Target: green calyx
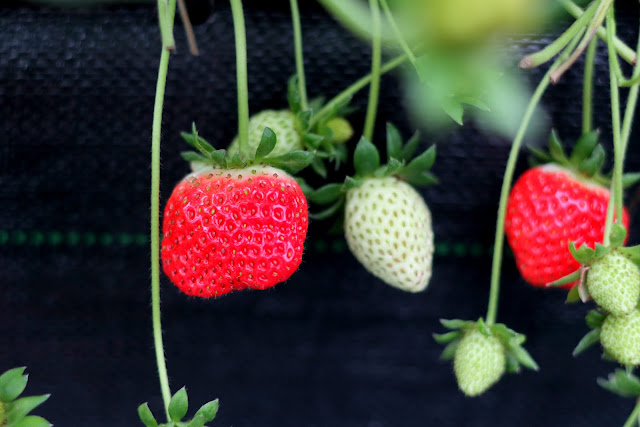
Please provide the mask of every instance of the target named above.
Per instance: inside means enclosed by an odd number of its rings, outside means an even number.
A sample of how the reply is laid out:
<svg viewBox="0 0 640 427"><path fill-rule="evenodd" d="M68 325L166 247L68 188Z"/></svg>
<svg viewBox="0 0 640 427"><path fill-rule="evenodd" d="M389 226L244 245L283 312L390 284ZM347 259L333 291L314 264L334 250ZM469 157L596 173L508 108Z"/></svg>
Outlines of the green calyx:
<svg viewBox="0 0 640 427"><path fill-rule="evenodd" d="M28 381L28 375L24 375L25 367L18 367L5 372L0 376L0 426L15 427L48 427L52 424L40 416L29 415L30 412L49 398L49 394L37 396L19 397L25 389Z"/></svg>
<svg viewBox="0 0 640 427"><path fill-rule="evenodd" d="M532 147L529 148L533 155L530 161L532 166L551 163L557 164L571 171L578 177L598 184L607 187L611 185L611 173L603 174L602 170L605 160L605 151L601 144L599 144L599 130L593 130L583 135L579 138L570 154L567 156L564 151L563 146L555 130L551 132L549 140L548 152ZM640 173L628 173L623 175L623 187L626 188L632 186L640 180Z"/></svg>
<svg viewBox="0 0 640 427"><path fill-rule="evenodd" d="M441 360L449 360L453 359L460 341L465 335L471 331L478 331L486 336L491 336L497 338L503 346L505 353L505 369L507 373L518 373L522 367L537 371L539 368L536 362L522 346L526 340L526 336L518 333L509 328L503 324L495 324L489 325L485 323L484 319L480 318L477 322L457 319L448 320L444 319L440 320L441 324L450 331L442 334L434 334L433 337L437 343L446 345L441 355Z"/></svg>
<svg viewBox="0 0 640 427"><path fill-rule="evenodd" d="M141 404L138 408L138 413L140 419L146 427L206 427L205 423L209 422L215 419L218 411L219 403L218 399L206 403L199 408L192 419L183 421L188 409L188 396L185 387L176 392L173 396L170 401L168 409L169 421L166 423L158 424L147 403Z"/></svg>
<svg viewBox="0 0 640 427"><path fill-rule="evenodd" d="M417 132L405 143L396 127L388 122L387 127L387 164L381 164L380 153L373 143L362 137L355 148L353 158L355 173L354 177L347 177L343 183L331 183L312 191L307 194L311 202L322 205L328 205L328 208L312 216L317 219L325 219L337 213L343 205L346 194L350 189L360 186L367 179L394 176L415 186L424 186L436 184L438 180L430 171L435 161L436 153L436 147L432 146L419 155L414 157L419 143L419 136Z"/></svg>
<svg viewBox="0 0 640 427"><path fill-rule="evenodd" d="M273 150L277 142L277 136L269 127L265 128L260 142L253 158L244 157L238 153L231 155L224 149L216 149L208 142L199 136L194 123L191 133L182 132L181 137L199 152L183 152L182 156L185 160L199 165L223 169L236 169L259 164L273 166L293 175L311 164L314 158L314 153L306 150L298 150L274 157L267 157Z"/></svg>
<svg viewBox="0 0 640 427"><path fill-rule="evenodd" d="M640 398L640 378L632 374L630 370L618 369L609 375L607 379L602 378L598 378L598 383L602 388L622 397L636 399Z"/></svg>

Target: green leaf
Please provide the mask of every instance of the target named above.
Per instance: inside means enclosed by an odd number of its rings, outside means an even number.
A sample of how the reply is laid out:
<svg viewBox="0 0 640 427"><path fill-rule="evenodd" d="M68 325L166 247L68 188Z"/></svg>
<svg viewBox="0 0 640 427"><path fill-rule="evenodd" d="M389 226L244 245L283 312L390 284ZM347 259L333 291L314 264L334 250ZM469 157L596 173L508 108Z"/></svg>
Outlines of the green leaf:
<svg viewBox="0 0 640 427"><path fill-rule="evenodd" d="M419 132L415 132L412 136L405 144L402 149L401 157L397 159L405 162L409 162L411 158L412 159L419 144L420 136Z"/></svg>
<svg viewBox="0 0 640 427"><path fill-rule="evenodd" d="M380 165L380 160L379 153L375 145L362 136L355 149L354 156L354 165L357 176L367 176L373 174Z"/></svg>
<svg viewBox="0 0 640 427"><path fill-rule="evenodd" d="M581 300L579 292L578 286L573 286L569 291L566 298L565 303L575 303Z"/></svg>
<svg viewBox="0 0 640 427"><path fill-rule="evenodd" d="M581 271L581 269L579 269L553 282L546 284L546 287L557 287L565 285L573 282L580 279Z"/></svg>
<svg viewBox="0 0 640 427"><path fill-rule="evenodd" d="M309 195L309 199L313 202L319 204L327 204L332 203L339 199L342 195L343 184L338 183L331 183L319 188L315 191Z"/></svg>
<svg viewBox="0 0 640 427"><path fill-rule="evenodd" d="M408 181L411 185L420 187L421 186L427 186L434 185L438 183L438 179L434 175L429 172L424 172L424 173L413 175L400 175Z"/></svg>
<svg viewBox="0 0 640 427"><path fill-rule="evenodd" d="M211 155L211 160L217 165L223 168L227 167L227 154L226 150L222 149L214 151Z"/></svg>
<svg viewBox="0 0 640 427"><path fill-rule="evenodd" d="M627 257L637 265L640 265L640 245L635 245L637 246L629 247L621 247L617 249L617 251Z"/></svg>
<svg viewBox="0 0 640 427"><path fill-rule="evenodd" d="M261 159L265 157L271 153L275 147L277 142L277 138L275 133L269 127L265 127L260 141L255 154L255 159Z"/></svg>
<svg viewBox="0 0 640 427"><path fill-rule="evenodd" d="M219 399L214 400L209 402L203 405L196 413L194 417L202 416L205 422L208 422L214 420L217 414L219 406Z"/></svg>
<svg viewBox="0 0 640 427"><path fill-rule="evenodd" d="M439 344L447 344L453 341L461 338L463 334L463 332L459 330L454 330L456 331L452 331L442 334L434 334L432 335L435 341Z"/></svg>
<svg viewBox="0 0 640 427"><path fill-rule="evenodd" d="M511 374L518 373L520 370L520 364L513 354L507 352L506 357L506 369L505 367L506 372Z"/></svg>
<svg viewBox="0 0 640 427"><path fill-rule="evenodd" d="M315 156L311 163L311 166L314 172L320 176L326 179L328 172L323 160L319 157Z"/></svg>
<svg viewBox="0 0 640 427"><path fill-rule="evenodd" d="M203 417L201 416L194 417L194 418L187 422L185 426L186 427L204 427L205 421Z"/></svg>
<svg viewBox="0 0 640 427"><path fill-rule="evenodd" d="M582 264L588 264L593 258L596 252L585 244L584 244L577 250L575 246L575 242L569 242L569 250L571 254L575 260Z"/></svg>
<svg viewBox="0 0 640 427"><path fill-rule="evenodd" d="M461 97L457 99L459 100L459 102L475 107L482 111L487 112L491 112L490 108L485 102L478 98L470 97Z"/></svg>
<svg viewBox="0 0 640 427"><path fill-rule="evenodd" d="M596 243L595 246L594 254L594 258L600 258L604 256L610 252L611 248L607 246L605 246L599 243Z"/></svg>
<svg viewBox="0 0 640 427"><path fill-rule="evenodd" d="M474 323L468 321L457 319L440 319L440 322L445 328L453 330L461 329L466 327L470 325L470 323Z"/></svg>
<svg viewBox="0 0 640 427"><path fill-rule="evenodd" d="M301 111L296 114L296 126L299 132L304 133L310 129L310 123L312 115L312 110L304 110L306 111Z"/></svg>
<svg viewBox="0 0 640 427"><path fill-rule="evenodd" d="M321 144L325 139L325 136L317 135L319 134L309 133L305 133L303 137L303 139L307 145L315 149L319 148Z"/></svg>
<svg viewBox="0 0 640 427"><path fill-rule="evenodd" d="M539 160L544 163L548 163L552 161L552 159L550 155L543 150L540 149L536 147L530 146L528 146L529 151Z"/></svg>
<svg viewBox="0 0 640 427"><path fill-rule="evenodd" d="M555 130L552 130L550 137L549 144L549 151L552 158L557 162L564 165L568 165L568 159L567 159L560 141Z"/></svg>
<svg viewBox="0 0 640 427"><path fill-rule="evenodd" d="M316 220L323 220L333 216L340 210L345 200L341 199L329 207L317 213L310 213L309 216Z"/></svg>
<svg viewBox="0 0 640 427"><path fill-rule="evenodd" d="M48 394L44 395L24 397L5 404L7 421L15 422L23 418L38 406L47 400L51 396Z"/></svg>
<svg viewBox="0 0 640 427"><path fill-rule="evenodd" d="M193 125L191 134L184 132L181 133L182 138L189 144L201 152L204 156L209 157L212 152L216 150L211 144L204 139L199 136L195 127L195 123Z"/></svg>
<svg viewBox="0 0 640 427"><path fill-rule="evenodd" d="M9 402L15 399L23 392L26 387L28 379L28 375L23 375L26 368L24 367L18 367L4 372L0 377L0 400L4 402Z"/></svg>
<svg viewBox="0 0 640 427"><path fill-rule="evenodd" d="M599 143L594 149L592 155L579 164L579 168L578 166L579 171L588 176L593 176L599 171L600 171L604 163L605 157L605 152L602 146Z"/></svg>
<svg viewBox="0 0 640 427"><path fill-rule="evenodd" d="M158 424L156 420L148 406L148 403L143 403L138 408L138 413L140 419L146 427L158 427Z"/></svg>
<svg viewBox="0 0 640 427"><path fill-rule="evenodd" d="M298 79L297 75L293 75L288 81L287 92L287 96L289 107L293 113L298 113L301 109L301 103L299 90Z"/></svg>
<svg viewBox="0 0 640 427"><path fill-rule="evenodd" d="M263 159L263 162L275 167L282 169L291 174L295 174L309 165L310 165L313 160L315 155L313 152L305 151L293 151L277 157Z"/></svg>
<svg viewBox="0 0 640 427"><path fill-rule="evenodd" d="M388 162L392 158L402 160L402 153L403 143L402 138L397 128L391 123L387 123L386 131L387 157Z"/></svg>
<svg viewBox="0 0 640 427"><path fill-rule="evenodd" d="M574 357L577 356L592 346L600 341L600 333L601 333L600 329L593 329L586 334L579 342L575 348L572 353Z"/></svg>
<svg viewBox="0 0 640 427"><path fill-rule="evenodd" d="M185 387L182 387L179 391L174 394L170 401L168 410L171 420L177 422L181 420L186 415L188 408L188 398L187 393Z"/></svg>
<svg viewBox="0 0 640 427"><path fill-rule="evenodd" d="M229 160L227 157L227 166L230 168L241 168L245 166L245 162L240 154L241 153L236 152Z"/></svg>
<svg viewBox="0 0 640 427"><path fill-rule="evenodd" d="M441 104L443 111L453 120L459 125L463 125L463 116L464 110L461 104L456 100L452 98L445 98Z"/></svg>
<svg viewBox="0 0 640 427"><path fill-rule="evenodd" d="M623 224L617 223L613 223L609 236L610 240L610 246L614 248L619 247L623 245L627 234L627 231Z"/></svg>
<svg viewBox="0 0 640 427"><path fill-rule="evenodd" d="M399 170L403 167L403 163L398 160L394 158L390 158L387 164L382 168L378 169L374 174L379 177L384 177L396 175Z"/></svg>
<svg viewBox="0 0 640 427"><path fill-rule="evenodd" d="M454 358L457 349L460 341L456 340L451 342L444 348L439 359L444 361L451 360Z"/></svg>
<svg viewBox="0 0 640 427"><path fill-rule="evenodd" d="M535 361L530 355L523 347L519 346L514 346L508 345L509 350L522 366L535 371L539 371L539 367Z"/></svg>
<svg viewBox="0 0 640 427"><path fill-rule="evenodd" d="M593 152L595 148L598 143L599 135L599 130L593 130L583 135L578 139L571 153L569 160L573 165L578 165L590 156Z"/></svg>
<svg viewBox="0 0 640 427"><path fill-rule="evenodd" d="M629 188L636 184L640 179L640 173L624 173L622 177L623 187L624 189Z"/></svg>
<svg viewBox="0 0 640 427"><path fill-rule="evenodd" d="M606 317L604 314L597 310L590 310L585 317L585 322L588 327L592 329L597 329L601 327Z"/></svg>
<svg viewBox="0 0 640 427"><path fill-rule="evenodd" d="M208 163L210 159L202 155L192 151L188 152L183 152L182 151L181 156L185 161L190 162L199 162Z"/></svg>
<svg viewBox="0 0 640 427"><path fill-rule="evenodd" d="M433 165L435 160L436 154L436 146L432 145L429 149L425 150L422 154L418 156L411 161L402 169L402 173L406 173L408 175L414 175L429 171Z"/></svg>
<svg viewBox="0 0 640 427"><path fill-rule="evenodd" d="M49 427L53 425L45 419L39 416L27 416L11 426L12 427Z"/></svg>
<svg viewBox="0 0 640 427"><path fill-rule="evenodd" d="M360 187L363 183L363 181L358 179L355 179L351 177L347 176L343 184L345 193L354 188Z"/></svg>
<svg viewBox="0 0 640 427"><path fill-rule="evenodd" d="M614 373L610 374L606 380L602 378L598 378L597 383L603 388L611 392L626 398L635 398L640 396L640 392L638 379L634 376L627 374L623 369L617 369Z"/></svg>

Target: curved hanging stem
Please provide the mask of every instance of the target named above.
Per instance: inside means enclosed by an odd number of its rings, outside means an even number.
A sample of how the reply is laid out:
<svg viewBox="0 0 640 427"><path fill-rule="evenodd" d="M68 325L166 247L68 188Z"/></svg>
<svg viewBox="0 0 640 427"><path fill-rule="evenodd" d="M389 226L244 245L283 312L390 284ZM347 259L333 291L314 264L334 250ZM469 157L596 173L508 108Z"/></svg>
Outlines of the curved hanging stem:
<svg viewBox="0 0 640 427"><path fill-rule="evenodd" d="M372 141L378 104L381 70L381 22L380 9L378 4L378 0L369 0L370 10L371 8L373 38L372 43L372 53L371 80L368 103L363 134L364 137L370 141Z"/></svg>
<svg viewBox="0 0 640 427"><path fill-rule="evenodd" d="M301 30L300 14L297 0L290 0L290 7L291 11L293 28L296 69L298 82L298 86L300 97L300 104L303 111L308 110L308 101L306 89L306 82L304 66L303 51L303 46Z"/></svg>
<svg viewBox="0 0 640 427"><path fill-rule="evenodd" d="M636 426L639 420L640 416L640 399L638 399L634 408L628 419L626 421L623 427L632 427Z"/></svg>
<svg viewBox="0 0 640 427"><path fill-rule="evenodd" d="M415 68L416 65L416 58L408 44L405 39L396 22L392 12L388 4L387 0L380 0L380 5L381 5L386 17L389 22L397 40L408 59Z"/></svg>
<svg viewBox="0 0 640 427"><path fill-rule="evenodd" d="M500 196L498 214L496 225L489 300L486 317L486 324L490 325L494 324L496 320L499 295L500 279L504 241L504 225L506 214L506 206L516 163L519 151L529 124L537 106L544 92L550 83L550 76L574 48L583 32L579 32L571 43L554 63L543 77L531 98L511 147L504 175Z"/></svg>
<svg viewBox="0 0 640 427"><path fill-rule="evenodd" d="M249 108L248 93L247 53L246 42L246 34L242 3L242 0L230 0L234 27L236 58L237 90L238 112L238 129L239 151L241 155L248 155L249 144L248 137Z"/></svg>
<svg viewBox="0 0 640 427"><path fill-rule="evenodd" d="M592 127L592 102L593 80L595 56L598 40L594 38L590 43L586 53L584 70L583 93L582 135L591 131Z"/></svg>
<svg viewBox="0 0 640 427"><path fill-rule="evenodd" d="M161 127L162 123L162 113L170 53L173 48L173 25L175 14L176 0L158 0L159 22L162 35L163 45L158 72L152 127L151 185L151 214L150 235L151 257L151 286L153 335L157 366L165 412L169 421L168 407L171 398L163 343L161 322L159 274L160 256L159 203Z"/></svg>

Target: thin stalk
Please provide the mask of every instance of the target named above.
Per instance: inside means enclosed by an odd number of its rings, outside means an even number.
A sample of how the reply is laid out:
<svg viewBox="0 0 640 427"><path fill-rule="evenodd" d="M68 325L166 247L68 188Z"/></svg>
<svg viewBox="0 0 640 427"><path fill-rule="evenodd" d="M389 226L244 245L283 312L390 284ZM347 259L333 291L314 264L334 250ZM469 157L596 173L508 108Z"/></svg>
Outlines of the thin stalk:
<svg viewBox="0 0 640 427"><path fill-rule="evenodd" d="M303 55L303 47L299 9L297 0L290 0L290 6L292 19L294 39L294 44L296 68L300 98L300 104L303 111L308 110L308 101L306 89L306 84Z"/></svg>
<svg viewBox="0 0 640 427"><path fill-rule="evenodd" d="M374 32L372 18L370 11L361 0L318 0L327 11L344 27L357 36L366 40L372 40ZM384 25L381 29L381 37L385 44L394 43L395 39L391 29Z"/></svg>
<svg viewBox="0 0 640 427"><path fill-rule="evenodd" d="M632 412L626 421L623 427L634 427L638 422L640 415L640 399L638 399L634 408Z"/></svg>
<svg viewBox="0 0 640 427"><path fill-rule="evenodd" d="M372 39L371 82L363 135L368 140L372 140L378 105L381 71L381 21L380 10L378 0L369 0L369 3L371 11L373 40Z"/></svg>
<svg viewBox="0 0 640 427"><path fill-rule="evenodd" d="M613 4L609 9L607 15L607 38L609 58L609 66L611 101L612 127L613 133L614 159L614 165L613 182L615 186L615 190L613 194L616 206L616 222L621 223L622 221L623 204L622 187L622 175L624 156L621 139L620 118L619 89L614 66L616 59L616 54L613 48L613 37L615 29L614 14Z"/></svg>
<svg viewBox="0 0 640 427"><path fill-rule="evenodd" d="M597 3L593 2L560 37L540 51L525 56L519 63L519 67L525 69L533 68L543 64L550 60L564 49L567 45L575 36L578 32L582 30L591 19L596 11Z"/></svg>
<svg viewBox="0 0 640 427"><path fill-rule="evenodd" d="M151 271L152 324L157 367L165 411L168 421L169 417L168 407L171 398L162 335L160 300L160 274L159 270L160 256L159 203L160 169L160 154L162 115L170 52L173 48L173 25L175 16L176 0L158 0L159 21L163 44L158 71L152 127L151 182L151 210L150 233Z"/></svg>
<svg viewBox="0 0 640 427"><path fill-rule="evenodd" d="M618 54L628 63L634 65L638 55L628 46L624 42L618 38L614 36L614 46ZM570 0L559 0L561 4L569 14L570 13L576 19L580 17L584 12L577 4ZM606 32L604 28L601 27L597 29L596 34L601 40L606 41Z"/></svg>
<svg viewBox="0 0 640 427"><path fill-rule="evenodd" d="M594 38L590 43L586 53L584 70L583 93L583 104L582 127L582 134L585 134L591 131L592 127L592 99L593 81L595 56L598 40Z"/></svg>
<svg viewBox="0 0 640 427"><path fill-rule="evenodd" d="M590 42L596 34L598 29L600 28L606 17L608 11L612 5L614 0L599 0L598 6L583 38L580 42L577 47L565 62L558 67L550 76L550 78L553 83L557 83L562 75L575 63L587 47Z"/></svg>
<svg viewBox="0 0 640 427"><path fill-rule="evenodd" d="M310 124L312 126L319 122L322 118L331 112L334 107L346 101L355 94L371 82L373 74L369 73L350 85L325 104L323 108L318 113L313 115ZM406 54L402 54L385 63L381 66L380 73L383 74L394 69L406 61L408 58Z"/></svg>
<svg viewBox="0 0 640 427"><path fill-rule="evenodd" d="M249 151L248 131L249 113L247 59L246 36L245 23L243 13L242 0L230 0L234 27L234 31L236 55L237 92L238 108L238 124L239 154L247 156Z"/></svg>
<svg viewBox="0 0 640 427"><path fill-rule="evenodd" d="M187 39L190 52L192 55L197 56L199 55L199 51L192 24L186 7L185 0L177 0L178 8L179 12L184 28Z"/></svg>
<svg viewBox="0 0 640 427"><path fill-rule="evenodd" d="M504 225L506 213L506 206L516 163L519 151L527 129L531 119L540 100L544 92L550 83L550 76L574 48L580 39L581 33L578 33L573 40L561 55L554 63L543 77L532 96L512 145L507 162L500 195L493 254L489 301L486 318L486 323L490 325L494 324L496 320L499 295L500 279L504 241Z"/></svg>
<svg viewBox="0 0 640 427"><path fill-rule="evenodd" d="M392 12L388 5L388 2L385 0L380 0L380 3L385 14L385 16L389 22L397 40L408 59L415 68L416 65L416 58L408 44L405 39L396 22Z"/></svg>

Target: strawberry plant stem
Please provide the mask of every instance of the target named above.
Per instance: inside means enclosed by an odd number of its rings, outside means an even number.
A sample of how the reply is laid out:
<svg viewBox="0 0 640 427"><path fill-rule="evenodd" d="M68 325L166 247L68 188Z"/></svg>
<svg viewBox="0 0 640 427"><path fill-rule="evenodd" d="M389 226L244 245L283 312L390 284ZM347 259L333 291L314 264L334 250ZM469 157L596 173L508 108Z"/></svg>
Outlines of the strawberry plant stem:
<svg viewBox="0 0 640 427"><path fill-rule="evenodd" d="M635 64L638 55L629 47L615 36L614 41L614 45L617 52L624 60L630 64ZM573 17L577 19L583 14L583 10L571 0L559 0L562 5ZM602 40L606 41L606 33L604 28L601 27L597 29L596 35Z"/></svg>
<svg viewBox="0 0 640 427"><path fill-rule="evenodd" d="M159 276L160 254L159 207L160 167L160 152L162 117L162 113L170 53L174 49L173 40L173 25L175 16L176 0L158 0L159 23L162 36L163 44L158 71L152 128L151 189L151 222L150 226L151 274L152 320L155 352L159 378L166 416L169 421L169 403L171 398L162 335L160 301L160 280Z"/></svg>
<svg viewBox="0 0 640 427"><path fill-rule="evenodd" d="M247 59L246 38L246 34L242 3L242 0L230 0L234 27L236 58L237 91L238 105L238 127L239 151L241 155L248 155L248 149L249 145L248 138L249 107L248 94Z"/></svg>
<svg viewBox="0 0 640 427"><path fill-rule="evenodd" d="M300 104L303 111L308 110L308 102L307 97L303 55L303 46L301 30L300 14L297 0L290 0L290 6L292 18L294 42L296 69L300 98Z"/></svg>
<svg viewBox="0 0 640 427"><path fill-rule="evenodd" d="M609 67L611 99L612 128L613 132L614 158L614 171L612 181L615 188L613 195L615 201L617 222L622 223L623 204L622 187L622 174L624 158L623 148L621 142L620 113L618 79L616 77L614 65L616 58L616 54L613 45L613 37L615 29L614 7L611 5L608 10L607 17L607 39L609 58Z"/></svg>
<svg viewBox="0 0 640 427"><path fill-rule="evenodd" d="M381 21L380 10L378 0L369 0L372 18L372 31L373 35L372 42L371 81L367 109L363 134L366 139L372 142L378 103L380 82L381 70Z"/></svg>
<svg viewBox="0 0 640 427"><path fill-rule="evenodd" d="M623 427L632 427L636 426L639 421L640 413L640 399L638 399L634 408L632 412L626 421Z"/></svg>
<svg viewBox="0 0 640 427"><path fill-rule="evenodd" d="M402 49L413 66L416 67L416 58L402 34L395 20L386 0L379 0L386 17L390 24L396 38Z"/></svg>
<svg viewBox="0 0 640 427"><path fill-rule="evenodd" d="M586 53L584 69L583 94L583 104L582 127L582 133L585 134L591 131L592 127L592 98L593 78L595 58L597 43L597 38L591 41Z"/></svg>
<svg viewBox="0 0 640 427"><path fill-rule="evenodd" d="M364 76L352 84L337 95L328 102L325 105L317 114L314 114L310 122L312 126L318 123L321 119L332 111L334 107L346 101L356 93L369 84L372 78L372 74L371 73ZM406 54L402 54L382 65L380 72L383 74L394 69L406 61L408 58Z"/></svg>

